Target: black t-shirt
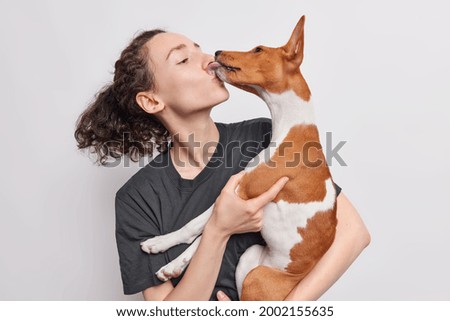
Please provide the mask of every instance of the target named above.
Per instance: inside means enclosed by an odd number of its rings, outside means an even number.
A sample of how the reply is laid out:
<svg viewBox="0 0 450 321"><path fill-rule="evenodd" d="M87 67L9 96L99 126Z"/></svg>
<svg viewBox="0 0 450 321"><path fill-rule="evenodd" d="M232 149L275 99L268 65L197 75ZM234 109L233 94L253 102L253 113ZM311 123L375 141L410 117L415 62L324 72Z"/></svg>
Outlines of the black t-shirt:
<svg viewBox="0 0 450 321"><path fill-rule="evenodd" d="M207 165L194 179L183 179L173 165L168 152L160 154L127 181L116 194L115 202L116 216L116 239L119 255L124 294L135 294L149 287L162 284L155 274L163 265L167 264L181 254L190 245L180 244L163 253L147 254L141 250L140 243L148 238L178 230L194 218L201 214L213 204L230 177L244 169L250 160L269 144L271 132L271 120L267 118L258 118L241 122L228 124L216 123L220 136L215 152ZM240 257L247 248L255 244L265 244L259 232L232 235L227 244L222 263L211 300L217 300L216 295L217 291L222 290L233 300L239 300L235 282L235 270ZM182 276L171 280L175 287ZM335 184L338 193L342 190Z"/></svg>

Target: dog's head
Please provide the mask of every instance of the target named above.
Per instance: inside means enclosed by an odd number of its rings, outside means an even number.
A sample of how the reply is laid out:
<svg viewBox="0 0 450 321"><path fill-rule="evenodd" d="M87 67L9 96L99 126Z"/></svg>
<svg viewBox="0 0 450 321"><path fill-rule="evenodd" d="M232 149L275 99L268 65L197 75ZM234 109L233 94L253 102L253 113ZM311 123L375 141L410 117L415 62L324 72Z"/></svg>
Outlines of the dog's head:
<svg viewBox="0 0 450 321"><path fill-rule="evenodd" d="M273 93L282 93L292 88L303 100L309 100L310 92L308 87L301 73L299 68L303 60L304 36L304 31L305 15L298 22L287 44L281 47L275 48L264 46L258 46L247 52L229 51L217 51L215 55L216 61L212 66L219 78L232 85L260 96L262 91Z"/></svg>

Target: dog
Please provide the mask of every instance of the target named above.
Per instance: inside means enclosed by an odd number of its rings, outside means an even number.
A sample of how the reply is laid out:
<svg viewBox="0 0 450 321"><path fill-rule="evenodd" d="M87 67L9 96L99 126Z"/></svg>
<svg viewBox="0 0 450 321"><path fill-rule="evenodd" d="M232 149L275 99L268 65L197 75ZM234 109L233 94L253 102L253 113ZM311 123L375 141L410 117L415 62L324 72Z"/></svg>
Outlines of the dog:
<svg viewBox="0 0 450 321"><path fill-rule="evenodd" d="M236 282L240 300L284 300L291 291L312 269L333 243L337 226L336 207L336 190L320 144L319 135L315 122L310 90L300 70L303 59L305 16L301 16L287 44L277 48L259 46L247 52L227 51L216 51L215 61L209 66L221 80L258 96L264 100L270 109L272 120L272 134L270 146L276 146L268 158L263 156L264 150L250 163L254 164L255 159L259 161L257 166L247 167L241 182L236 191L242 199L250 199L258 196L268 189L282 176L286 176L290 179L273 201L266 205L263 210L263 226L261 233L268 246L253 245L241 256L236 271ZM148 253L158 253L180 243L194 243L176 259L156 272L159 279L164 280L180 275L191 259L200 241L202 231L212 212L212 207L194 219L178 231L149 239L141 243L141 249Z"/></svg>

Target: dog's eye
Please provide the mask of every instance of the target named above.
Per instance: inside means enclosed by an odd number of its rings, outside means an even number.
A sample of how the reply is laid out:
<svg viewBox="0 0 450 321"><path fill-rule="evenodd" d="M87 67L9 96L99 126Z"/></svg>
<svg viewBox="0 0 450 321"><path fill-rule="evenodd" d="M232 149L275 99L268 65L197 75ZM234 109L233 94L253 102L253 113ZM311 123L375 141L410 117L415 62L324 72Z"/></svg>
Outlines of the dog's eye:
<svg viewBox="0 0 450 321"><path fill-rule="evenodd" d="M264 50L260 47L256 47L254 50L254 53L257 53L262 51Z"/></svg>

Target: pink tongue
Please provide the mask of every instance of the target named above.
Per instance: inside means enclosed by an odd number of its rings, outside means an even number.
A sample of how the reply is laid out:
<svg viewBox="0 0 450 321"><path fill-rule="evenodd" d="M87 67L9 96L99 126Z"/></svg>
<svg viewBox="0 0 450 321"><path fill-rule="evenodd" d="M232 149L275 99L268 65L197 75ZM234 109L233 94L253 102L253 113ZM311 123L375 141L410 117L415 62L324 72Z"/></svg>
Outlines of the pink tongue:
<svg viewBox="0 0 450 321"><path fill-rule="evenodd" d="M220 67L221 67L221 64L217 62L213 62L211 63L207 66L208 70L214 71Z"/></svg>

